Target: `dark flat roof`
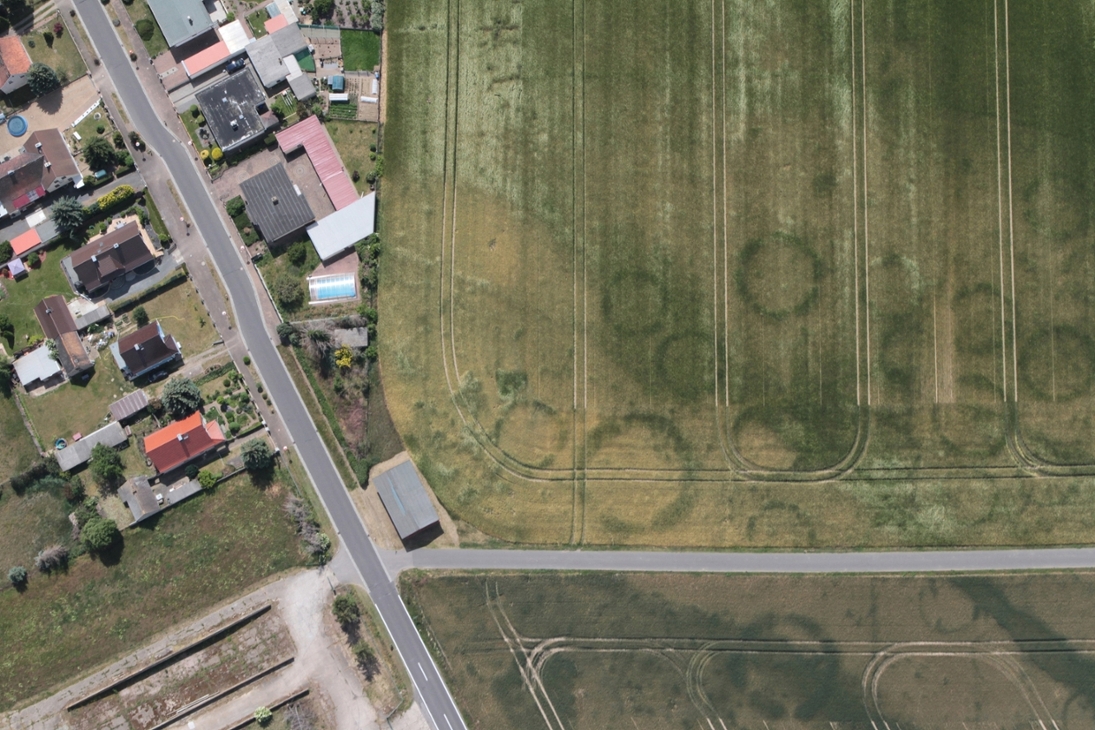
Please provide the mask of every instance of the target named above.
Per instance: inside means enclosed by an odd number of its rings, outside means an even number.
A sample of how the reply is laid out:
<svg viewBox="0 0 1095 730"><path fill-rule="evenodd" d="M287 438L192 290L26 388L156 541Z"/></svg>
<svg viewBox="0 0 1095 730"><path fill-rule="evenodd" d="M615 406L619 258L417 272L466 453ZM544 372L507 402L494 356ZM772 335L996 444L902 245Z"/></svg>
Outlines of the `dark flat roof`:
<svg viewBox="0 0 1095 730"><path fill-rule="evenodd" d="M256 224L267 242L274 242L314 221L315 217L305 197L297 190L289 177L284 163L279 163L239 183L246 202L247 213L251 221Z"/></svg>
<svg viewBox="0 0 1095 730"><path fill-rule="evenodd" d="M265 111L266 98L261 86L250 70L246 68L196 93L195 97L199 104L217 144L226 152L236 148L265 131L265 124L257 107L261 105Z"/></svg>
<svg viewBox="0 0 1095 730"><path fill-rule="evenodd" d="M397 530L401 539L405 539L437 523L439 519L426 490L413 463L408 460L377 476L374 481L377 491Z"/></svg>

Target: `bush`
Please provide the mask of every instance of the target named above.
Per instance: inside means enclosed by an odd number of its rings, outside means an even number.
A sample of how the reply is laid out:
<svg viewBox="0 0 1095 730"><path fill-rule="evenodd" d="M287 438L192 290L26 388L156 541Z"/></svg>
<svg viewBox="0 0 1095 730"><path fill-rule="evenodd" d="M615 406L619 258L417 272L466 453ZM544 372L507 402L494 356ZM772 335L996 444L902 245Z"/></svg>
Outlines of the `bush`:
<svg viewBox="0 0 1095 730"><path fill-rule="evenodd" d="M199 115L196 119L196 121L199 127L204 127L206 124L206 119L203 115Z"/></svg>
<svg viewBox="0 0 1095 730"><path fill-rule="evenodd" d="M276 302L285 309L291 311L298 309L304 302L304 289L299 279L288 274L283 273L271 282L270 288Z"/></svg>
<svg viewBox="0 0 1095 730"><path fill-rule="evenodd" d="M87 497L76 507L73 513L78 528L81 529L91 520L99 517L97 509L97 499L94 497Z"/></svg>
<svg viewBox="0 0 1095 730"><path fill-rule="evenodd" d="M204 490L211 490L218 483L218 478L216 474L211 471L203 469L198 472L197 478L199 483Z"/></svg>
<svg viewBox="0 0 1095 730"><path fill-rule="evenodd" d="M264 139L264 144L268 147L274 147L277 143L277 139L275 133L269 133ZM280 109L276 110L280 112Z"/></svg>
<svg viewBox="0 0 1095 730"><path fill-rule="evenodd" d="M354 656L360 667L367 669L371 668L376 663L376 656L374 651L367 641L363 639L354 644L352 649Z"/></svg>
<svg viewBox="0 0 1095 730"><path fill-rule="evenodd" d="M197 385L187 378L177 377L171 379L165 386L162 392L161 397L164 406L174 418L179 419L186 417L200 408L202 404L202 396Z"/></svg>
<svg viewBox="0 0 1095 730"><path fill-rule="evenodd" d="M213 147L211 154L213 161L218 162L224 158L223 150L219 147Z"/></svg>
<svg viewBox="0 0 1095 730"><path fill-rule="evenodd" d="M112 487L124 480L124 469L120 455L115 449L104 444L98 444L93 447L89 467L91 475L100 486L107 487Z"/></svg>
<svg viewBox="0 0 1095 730"><path fill-rule="evenodd" d="M241 449L241 454L244 466L249 472L263 472L273 467L273 452L265 439L255 438L246 442Z"/></svg>
<svg viewBox="0 0 1095 730"><path fill-rule="evenodd" d="M97 200L100 212L106 212L118 207L128 204L136 195L136 190L130 185L124 184L116 187L102 196Z"/></svg>
<svg viewBox="0 0 1095 730"><path fill-rule="evenodd" d="M197 464L192 463L187 465L184 471L187 478L192 480L197 478L199 474L199 468Z"/></svg>
<svg viewBox="0 0 1095 730"><path fill-rule="evenodd" d="M93 171L111 166L116 161L116 154L114 149L110 142L104 138L95 136L86 140L81 151L85 160Z"/></svg>
<svg viewBox="0 0 1095 730"><path fill-rule="evenodd" d="M40 572L47 573L65 567L67 564L69 553L67 548L59 544L55 544L39 552L35 559L35 566Z"/></svg>
<svg viewBox="0 0 1095 730"><path fill-rule="evenodd" d="M144 41L148 41L152 39L155 32L155 28L150 18L141 18L134 23L135 28L140 38Z"/></svg>
<svg viewBox="0 0 1095 730"><path fill-rule="evenodd" d="M33 251L28 257L28 265L31 267L35 267L39 266L40 262L40 255L38 251Z"/></svg>
<svg viewBox="0 0 1095 730"><path fill-rule="evenodd" d="M52 48L54 39L54 34L50 31L44 31L43 34L43 39L46 43L48 47Z"/></svg>
<svg viewBox="0 0 1095 730"><path fill-rule="evenodd" d="M138 327L145 327L149 322L149 317L146 310L143 306L137 306L133 312L133 318Z"/></svg>
<svg viewBox="0 0 1095 730"><path fill-rule="evenodd" d="M21 566L15 566L10 569L8 573L8 578L12 585L18 587L25 586L27 579L27 571Z"/></svg>
<svg viewBox="0 0 1095 730"><path fill-rule="evenodd" d="M307 245L304 241L298 241L289 246L287 253L287 257L292 264L297 267L301 266L306 262L308 254Z"/></svg>
<svg viewBox="0 0 1095 730"><path fill-rule="evenodd" d="M11 261L14 256L13 248L10 242L6 240L0 243L0 264L5 264L10 261Z"/></svg>
<svg viewBox="0 0 1095 730"><path fill-rule="evenodd" d="M31 64L27 74L28 85L32 93L36 96L40 96L56 89L60 86L60 79L54 70L47 65L35 62Z"/></svg>
<svg viewBox="0 0 1095 730"><path fill-rule="evenodd" d="M296 333L296 327L290 322L282 321L277 326L276 331L283 344L288 343L293 334Z"/></svg>
<svg viewBox="0 0 1095 730"><path fill-rule="evenodd" d="M90 552L99 552L105 550L119 540L121 536L116 524L113 520L96 517L88 521L81 530L80 540Z"/></svg>
<svg viewBox="0 0 1095 730"><path fill-rule="evenodd" d="M342 593L335 598L332 605L332 611L336 619L344 629L354 624L360 619L361 613L361 609L355 596L351 593Z"/></svg>
<svg viewBox="0 0 1095 730"><path fill-rule="evenodd" d="M51 206L51 218L61 234L70 235L79 230L84 226L88 213L79 201L73 197L61 197Z"/></svg>
<svg viewBox="0 0 1095 730"><path fill-rule="evenodd" d="M235 218L245 212L246 206L244 200L239 195L225 202L226 210L230 218Z"/></svg>
<svg viewBox="0 0 1095 730"><path fill-rule="evenodd" d="M119 131L115 131L113 135L113 143L116 148L120 149L124 149L125 145L125 138L123 134Z"/></svg>
<svg viewBox="0 0 1095 730"><path fill-rule="evenodd" d="M106 126L101 123L100 123L96 125L96 132L99 134L103 134L105 131L105 127Z"/></svg>
<svg viewBox="0 0 1095 730"><path fill-rule="evenodd" d="M251 359L249 355L245 355L243 358L243 362L245 366L249 366L251 363Z"/></svg>
<svg viewBox="0 0 1095 730"><path fill-rule="evenodd" d="M366 359L370 362L375 362L378 358L378 354L377 349L375 344L370 344L365 350L365 355Z"/></svg>
<svg viewBox="0 0 1095 730"><path fill-rule="evenodd" d="M262 726L264 726L270 723L273 717L273 713L266 706L260 706L255 711L253 716L256 723Z"/></svg>
<svg viewBox="0 0 1095 730"><path fill-rule="evenodd" d="M197 118L201 112L199 108L195 103L189 108L189 112L192 118Z"/></svg>
<svg viewBox="0 0 1095 730"><path fill-rule="evenodd" d="M59 21L54 24L53 29L53 34L58 38L62 38L64 31L64 26L62 22Z"/></svg>
<svg viewBox="0 0 1095 730"><path fill-rule="evenodd" d="M210 153L208 149L202 149L199 154L202 162L206 164L210 163Z"/></svg>

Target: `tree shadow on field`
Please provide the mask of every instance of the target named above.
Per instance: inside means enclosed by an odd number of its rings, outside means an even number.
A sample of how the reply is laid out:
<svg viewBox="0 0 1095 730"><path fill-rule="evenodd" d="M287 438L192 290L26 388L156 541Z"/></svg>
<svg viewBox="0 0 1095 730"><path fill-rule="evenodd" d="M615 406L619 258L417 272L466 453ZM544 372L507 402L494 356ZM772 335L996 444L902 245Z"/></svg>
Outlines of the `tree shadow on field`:
<svg viewBox="0 0 1095 730"><path fill-rule="evenodd" d="M1048 625L1037 616L1013 605L1002 589L989 578L955 578L954 585L966 594L974 604L977 611L988 615L1017 642L1036 640L1057 641L1067 639ZM1091 707L1095 707L1095 659L1074 651L1054 651L1050 652L1033 652L1023 655L1054 680L1071 689L1073 694L1084 698Z"/></svg>

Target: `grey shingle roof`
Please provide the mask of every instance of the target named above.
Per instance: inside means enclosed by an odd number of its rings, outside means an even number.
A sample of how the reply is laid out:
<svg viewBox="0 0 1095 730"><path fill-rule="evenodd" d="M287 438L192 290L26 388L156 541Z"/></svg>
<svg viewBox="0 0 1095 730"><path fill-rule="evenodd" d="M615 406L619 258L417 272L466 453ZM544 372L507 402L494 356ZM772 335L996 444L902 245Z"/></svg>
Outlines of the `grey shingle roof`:
<svg viewBox="0 0 1095 730"><path fill-rule="evenodd" d="M214 23L201 0L149 0L149 5L169 46L175 47L213 28Z"/></svg>
<svg viewBox="0 0 1095 730"><path fill-rule="evenodd" d="M240 187L246 202L247 212L252 222L257 225L267 242L277 241L312 222L315 216L306 199L296 188L289 177L284 163L279 163L241 182Z"/></svg>
<svg viewBox="0 0 1095 730"><path fill-rule="evenodd" d="M87 462L91 457L91 452L96 444L104 444L110 447L116 447L127 441L127 437L121 425L115 421L75 442L68 444L66 448L56 451L55 454L58 464L62 470L68 471Z"/></svg>

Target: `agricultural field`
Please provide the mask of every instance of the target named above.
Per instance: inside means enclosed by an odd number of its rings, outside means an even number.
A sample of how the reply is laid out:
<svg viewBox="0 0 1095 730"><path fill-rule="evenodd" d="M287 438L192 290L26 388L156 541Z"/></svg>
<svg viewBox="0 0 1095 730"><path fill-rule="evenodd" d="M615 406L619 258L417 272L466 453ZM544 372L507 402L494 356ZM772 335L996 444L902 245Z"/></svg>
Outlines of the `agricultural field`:
<svg viewBox="0 0 1095 730"><path fill-rule="evenodd" d="M812 729L1090 727L1094 722L1095 622L1081 608L1095 598L1095 574L1061 574L918 576L757 576L634 574L403 574L401 589L470 726L538 728L731 727Z"/></svg>
<svg viewBox="0 0 1095 730"><path fill-rule="evenodd" d="M383 267L379 308L386 314L380 356L392 416L438 495L454 515L501 539L530 543L852 547L936 544L1047 544L1089 541L1095 508L1079 477L1095 473L1095 246L1086 198L1095 185L1095 46L1095 15L1080 1L974 0L958 7L942 0L755 3L744 0L584 4L465 0L399 3L390 10Z"/></svg>

